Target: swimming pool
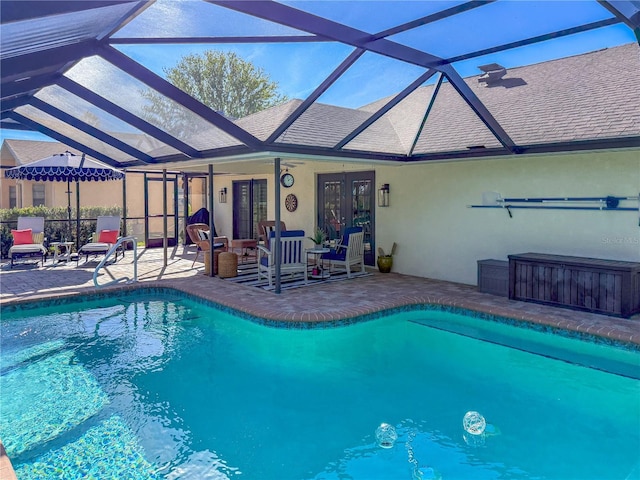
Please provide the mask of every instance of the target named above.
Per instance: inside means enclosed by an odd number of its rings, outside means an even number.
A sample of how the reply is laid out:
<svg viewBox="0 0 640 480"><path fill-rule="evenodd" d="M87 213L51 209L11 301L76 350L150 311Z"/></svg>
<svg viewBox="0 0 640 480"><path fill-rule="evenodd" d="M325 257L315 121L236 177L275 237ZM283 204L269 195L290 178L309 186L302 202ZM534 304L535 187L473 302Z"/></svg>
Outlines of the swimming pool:
<svg viewBox="0 0 640 480"><path fill-rule="evenodd" d="M0 368L0 435L20 479L65 478L163 478L330 479L495 478L582 479L637 478L640 444L638 352L535 332L440 311L405 311L378 319L337 328L303 330L267 327L180 296L114 298L4 314L0 326L2 357ZM490 425L484 436L471 436L463 430L462 419L467 411L479 411ZM398 437L392 448L380 448L375 431L383 422L392 425Z"/></svg>

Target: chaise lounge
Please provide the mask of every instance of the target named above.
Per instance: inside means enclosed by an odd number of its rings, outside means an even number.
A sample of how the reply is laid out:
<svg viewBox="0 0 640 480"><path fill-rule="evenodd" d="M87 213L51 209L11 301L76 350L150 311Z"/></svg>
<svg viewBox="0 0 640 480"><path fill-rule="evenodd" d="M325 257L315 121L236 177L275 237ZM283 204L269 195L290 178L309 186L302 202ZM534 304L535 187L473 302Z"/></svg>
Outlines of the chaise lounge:
<svg viewBox="0 0 640 480"><path fill-rule="evenodd" d="M13 245L9 250L8 254L11 261L10 268L13 268L15 260L26 257L40 257L43 265L49 252L44 245L45 240L44 233L44 217L18 217L17 229L11 231L13 238Z"/></svg>

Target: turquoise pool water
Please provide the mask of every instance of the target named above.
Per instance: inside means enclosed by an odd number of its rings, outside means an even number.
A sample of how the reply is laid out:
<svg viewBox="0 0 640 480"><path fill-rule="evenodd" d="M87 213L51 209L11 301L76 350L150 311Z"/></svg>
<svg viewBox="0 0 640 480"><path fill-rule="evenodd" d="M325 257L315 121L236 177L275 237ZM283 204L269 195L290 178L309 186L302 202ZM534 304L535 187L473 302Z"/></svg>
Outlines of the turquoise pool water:
<svg viewBox="0 0 640 480"><path fill-rule="evenodd" d="M183 298L124 297L6 314L1 319L0 435L20 479L76 478L189 479L428 479L634 479L640 476L640 392L639 353L437 311L403 312L363 323L328 329L300 330L271 328ZM485 436L471 436L463 430L462 421L466 411L479 411L490 425ZM393 425L398 437L392 448L380 448L374 434L381 423Z"/></svg>

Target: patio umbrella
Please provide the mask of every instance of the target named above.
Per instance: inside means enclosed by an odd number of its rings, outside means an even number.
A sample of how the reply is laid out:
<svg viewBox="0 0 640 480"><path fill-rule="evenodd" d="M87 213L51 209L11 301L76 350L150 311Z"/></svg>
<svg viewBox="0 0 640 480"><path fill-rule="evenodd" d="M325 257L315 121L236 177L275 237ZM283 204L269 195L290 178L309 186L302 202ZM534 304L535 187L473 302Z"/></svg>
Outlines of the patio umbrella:
<svg viewBox="0 0 640 480"><path fill-rule="evenodd" d="M5 178L20 179L40 181L66 181L67 185L69 230L71 225L71 198L70 183L84 181L101 181L124 179L125 173L99 161L89 158L84 155L80 156L67 151L61 154L57 154L26 164L5 170ZM77 201L77 211L79 216L79 195ZM77 227L79 229L79 218Z"/></svg>

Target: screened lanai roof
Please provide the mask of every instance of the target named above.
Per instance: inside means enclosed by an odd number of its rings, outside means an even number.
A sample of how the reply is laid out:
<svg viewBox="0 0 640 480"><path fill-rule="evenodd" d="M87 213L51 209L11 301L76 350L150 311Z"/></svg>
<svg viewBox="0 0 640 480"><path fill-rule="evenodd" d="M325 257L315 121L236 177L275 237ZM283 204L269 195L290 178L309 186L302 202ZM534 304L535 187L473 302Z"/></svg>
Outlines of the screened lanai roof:
<svg viewBox="0 0 640 480"><path fill-rule="evenodd" d="M636 1L329 1L233 1L167 0L1 1L2 129L35 130L116 167L208 162L268 152L274 154L400 162L640 146L640 111L637 94L640 89L640 2ZM238 118L169 83L167 73L183 56L207 50L232 52L260 69L278 84L277 101Z"/></svg>

